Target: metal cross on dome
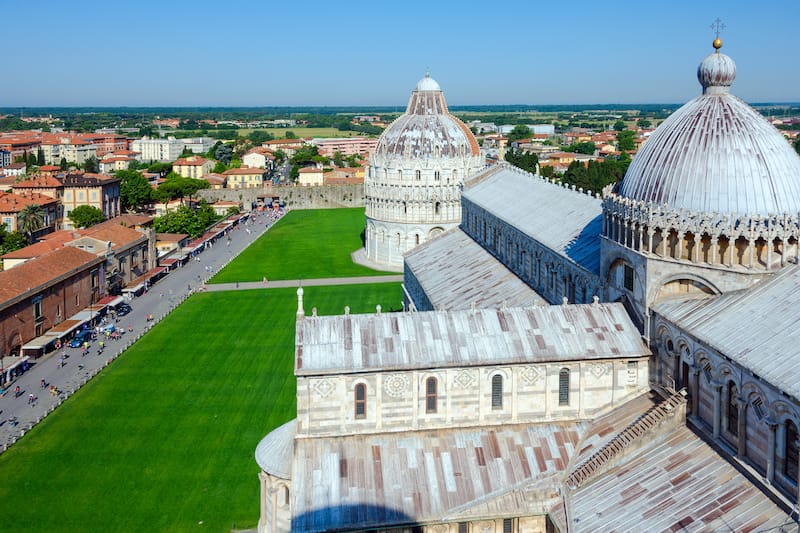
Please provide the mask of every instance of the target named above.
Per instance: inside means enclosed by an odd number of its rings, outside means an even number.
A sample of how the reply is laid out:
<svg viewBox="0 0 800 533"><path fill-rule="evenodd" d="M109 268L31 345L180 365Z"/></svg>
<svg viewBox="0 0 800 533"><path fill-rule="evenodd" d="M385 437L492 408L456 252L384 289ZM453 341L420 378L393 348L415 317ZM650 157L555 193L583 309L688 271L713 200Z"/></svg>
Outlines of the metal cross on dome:
<svg viewBox="0 0 800 533"><path fill-rule="evenodd" d="M719 38L720 33L726 28L725 24L718 18L717 17L710 27L715 33L715 38Z"/></svg>

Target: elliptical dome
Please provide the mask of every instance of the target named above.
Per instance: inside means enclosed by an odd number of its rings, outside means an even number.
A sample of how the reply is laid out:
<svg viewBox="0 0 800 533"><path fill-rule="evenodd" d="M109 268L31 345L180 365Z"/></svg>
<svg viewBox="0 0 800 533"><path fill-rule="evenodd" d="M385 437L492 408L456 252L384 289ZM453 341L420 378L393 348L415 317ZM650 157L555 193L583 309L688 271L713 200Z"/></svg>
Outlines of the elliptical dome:
<svg viewBox="0 0 800 533"><path fill-rule="evenodd" d="M687 103L665 120L644 144L633 160L620 186L620 195L635 200L667 205L671 208L714 213L763 215L800 212L800 159L782 134L748 104L728 92L736 76L736 66L731 58L717 51L704 59L698 68L698 79L703 87L703 93Z"/></svg>
<svg viewBox="0 0 800 533"><path fill-rule="evenodd" d="M377 159L412 158L416 160L431 158L466 158L480 155L480 149L476 139L464 123L455 117L449 114L446 102L439 84L427 74L417 83L409 101L406 112L395 120L381 135L373 156Z"/></svg>

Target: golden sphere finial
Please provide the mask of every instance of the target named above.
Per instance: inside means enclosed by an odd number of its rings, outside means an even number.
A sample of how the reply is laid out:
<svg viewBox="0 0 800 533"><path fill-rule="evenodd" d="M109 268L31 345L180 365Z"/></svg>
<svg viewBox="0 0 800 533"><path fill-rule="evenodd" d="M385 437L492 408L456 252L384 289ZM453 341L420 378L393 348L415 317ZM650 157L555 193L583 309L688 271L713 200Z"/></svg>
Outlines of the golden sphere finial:
<svg viewBox="0 0 800 533"><path fill-rule="evenodd" d="M712 44L716 51L717 50L718 51L722 46L722 40L718 37L716 38L715 38Z"/></svg>

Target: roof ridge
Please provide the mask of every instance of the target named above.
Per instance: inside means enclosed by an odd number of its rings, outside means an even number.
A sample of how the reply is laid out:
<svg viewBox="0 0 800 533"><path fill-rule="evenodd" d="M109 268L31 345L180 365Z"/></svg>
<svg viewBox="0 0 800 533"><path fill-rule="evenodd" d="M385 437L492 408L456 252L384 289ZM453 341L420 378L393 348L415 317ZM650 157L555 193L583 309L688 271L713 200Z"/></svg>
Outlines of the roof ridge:
<svg viewBox="0 0 800 533"><path fill-rule="evenodd" d="M680 392L676 392L667 398L650 408L636 419L572 471L565 481L571 489L577 489L593 476L600 468L612 460L630 444L640 438L659 423L673 413L677 406L686 402L685 396Z"/></svg>

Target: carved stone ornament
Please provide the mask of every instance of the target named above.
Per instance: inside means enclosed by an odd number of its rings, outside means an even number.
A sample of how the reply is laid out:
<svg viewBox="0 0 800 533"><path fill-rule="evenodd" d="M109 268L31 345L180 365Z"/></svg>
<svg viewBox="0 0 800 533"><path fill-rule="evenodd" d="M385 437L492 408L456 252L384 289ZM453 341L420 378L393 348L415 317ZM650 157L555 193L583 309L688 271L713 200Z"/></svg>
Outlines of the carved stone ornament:
<svg viewBox="0 0 800 533"><path fill-rule="evenodd" d="M609 364L605 363L596 363L598 364L593 364L589 366L589 370L592 375L597 379L601 378L609 372Z"/></svg>
<svg viewBox="0 0 800 533"><path fill-rule="evenodd" d="M384 380L384 389L387 395L397 398L400 398L406 395L409 389L410 380L406 374L390 374Z"/></svg>
<svg viewBox="0 0 800 533"><path fill-rule="evenodd" d="M475 380L475 375L471 372L466 370L462 370L456 375L454 379L454 383L464 389L469 388L473 384Z"/></svg>
<svg viewBox="0 0 800 533"><path fill-rule="evenodd" d="M332 381L326 378L316 380L312 386L313 389L319 397L324 398L330 395L333 391L335 387Z"/></svg>
<svg viewBox="0 0 800 533"><path fill-rule="evenodd" d="M536 366L526 366L520 373L520 377L523 382L527 385L536 385L540 380L543 376L543 370Z"/></svg>

